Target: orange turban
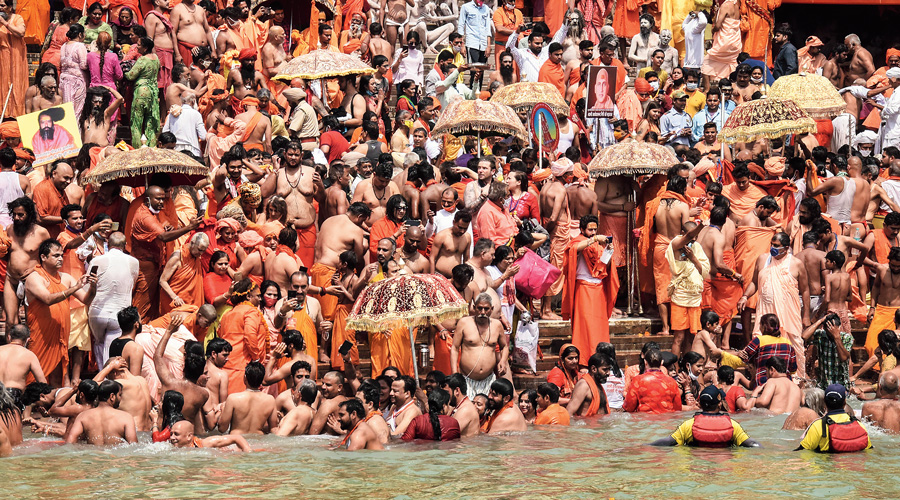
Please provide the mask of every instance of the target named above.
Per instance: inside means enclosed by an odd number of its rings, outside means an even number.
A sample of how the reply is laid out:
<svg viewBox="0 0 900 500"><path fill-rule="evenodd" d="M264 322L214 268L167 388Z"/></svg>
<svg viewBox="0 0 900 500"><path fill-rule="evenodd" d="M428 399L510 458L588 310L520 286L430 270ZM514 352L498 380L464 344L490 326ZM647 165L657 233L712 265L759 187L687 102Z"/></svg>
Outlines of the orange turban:
<svg viewBox="0 0 900 500"><path fill-rule="evenodd" d="M810 47L822 47L825 45L824 44L818 37L814 36L809 36L806 40L805 45L807 48Z"/></svg>
<svg viewBox="0 0 900 500"><path fill-rule="evenodd" d="M764 165L767 173L771 176L776 178L780 178L784 171L786 161L785 157L771 157L766 160Z"/></svg>
<svg viewBox="0 0 900 500"><path fill-rule="evenodd" d="M267 237L273 235L277 237L282 229L284 229L284 225L278 221L272 221L266 223L262 225L262 234Z"/></svg>
<svg viewBox="0 0 900 500"><path fill-rule="evenodd" d="M900 50L893 48L888 48L886 52L886 64L889 64L889 59L893 56L895 56L900 57Z"/></svg>
<svg viewBox="0 0 900 500"><path fill-rule="evenodd" d="M256 231L248 230L241 233L238 239L240 246L244 248L252 248L257 246L263 244L263 238Z"/></svg>
<svg viewBox="0 0 900 500"><path fill-rule="evenodd" d="M583 168L580 163L576 163L574 167L574 175L576 179L583 180L587 180L589 176L587 172Z"/></svg>
<svg viewBox="0 0 900 500"><path fill-rule="evenodd" d="M645 78L635 78L634 88L635 92L640 93L652 93L653 89L649 83Z"/></svg>
<svg viewBox="0 0 900 500"><path fill-rule="evenodd" d="M231 217L218 220L216 227L216 231L226 228L230 228L237 233L241 230L241 226L239 222Z"/></svg>
<svg viewBox="0 0 900 500"><path fill-rule="evenodd" d="M259 101L257 98L253 97L246 97L241 101L241 105L246 108L246 106L250 105L254 106L259 107Z"/></svg>
<svg viewBox="0 0 900 500"><path fill-rule="evenodd" d="M22 148L15 148L14 151L18 159L23 159L29 161L34 161L35 157L29 150Z"/></svg>
<svg viewBox="0 0 900 500"><path fill-rule="evenodd" d="M10 120L0 124L0 135L3 139L10 138L21 137L21 135L18 124L16 120Z"/></svg>
<svg viewBox="0 0 900 500"><path fill-rule="evenodd" d="M257 57L257 51L252 48L245 48L240 50L237 58L239 61L243 61L249 59Z"/></svg>
<svg viewBox="0 0 900 500"><path fill-rule="evenodd" d="M764 168L755 163L751 162L747 166L750 172L758 176L760 180L766 180L766 172Z"/></svg>
<svg viewBox="0 0 900 500"><path fill-rule="evenodd" d="M550 177L551 171L548 167L540 170L536 171L532 174L532 182L537 183L542 182Z"/></svg>

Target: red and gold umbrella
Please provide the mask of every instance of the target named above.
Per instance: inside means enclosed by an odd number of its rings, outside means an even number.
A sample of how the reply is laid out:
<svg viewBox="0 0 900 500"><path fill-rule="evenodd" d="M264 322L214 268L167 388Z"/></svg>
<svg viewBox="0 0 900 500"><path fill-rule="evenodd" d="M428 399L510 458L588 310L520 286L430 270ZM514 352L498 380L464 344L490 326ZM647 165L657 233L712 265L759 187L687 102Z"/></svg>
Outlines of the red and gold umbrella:
<svg viewBox="0 0 900 500"><path fill-rule="evenodd" d="M287 62L280 71L273 79L289 85L294 78L301 78L307 80L330 78L349 75L372 74L375 70L355 56L327 50L318 49L294 58Z"/></svg>
<svg viewBox="0 0 900 500"><path fill-rule="evenodd" d="M789 134L816 133L816 123L798 104L791 100L768 97L758 99L742 103L735 108L724 125L718 136L719 140L727 144L742 142L751 142L760 138L776 139Z"/></svg>
<svg viewBox="0 0 900 500"><path fill-rule="evenodd" d="M524 141L527 140L527 133L518 116L513 109L506 105L490 101L457 99L448 104L447 108L443 110L432 131L432 136L447 134L458 136L476 136L509 135L514 136Z"/></svg>
<svg viewBox="0 0 900 500"><path fill-rule="evenodd" d="M655 174L665 174L669 168L680 162L668 148L657 144L627 139L602 149L592 160L588 165L588 173L594 177L608 177L616 175L627 175L631 176Z"/></svg>
<svg viewBox="0 0 900 500"><path fill-rule="evenodd" d="M84 185L90 184L99 185L106 182L115 180L119 185L135 187L145 186L147 177L157 173L165 173L170 177L173 185L193 185L209 175L209 168L185 154L174 150L155 148L144 147L136 149L114 153L107 156L88 172L83 181Z"/></svg>
<svg viewBox="0 0 900 500"><path fill-rule="evenodd" d="M517 112L523 110L531 113L532 108L539 103L546 104L558 114L569 115L569 107L562 98L559 91L553 84L544 82L520 82L502 87L495 92L489 101L495 102L509 106Z"/></svg>
<svg viewBox="0 0 900 500"><path fill-rule="evenodd" d="M358 297L347 319L347 328L360 331L385 331L400 327L409 328L411 348L415 356L415 345L414 328L421 326L428 326L448 320L460 318L468 314L468 305L466 301L447 279L440 275L430 274L402 274L369 284ZM415 376L418 380L418 367L414 361Z"/></svg>

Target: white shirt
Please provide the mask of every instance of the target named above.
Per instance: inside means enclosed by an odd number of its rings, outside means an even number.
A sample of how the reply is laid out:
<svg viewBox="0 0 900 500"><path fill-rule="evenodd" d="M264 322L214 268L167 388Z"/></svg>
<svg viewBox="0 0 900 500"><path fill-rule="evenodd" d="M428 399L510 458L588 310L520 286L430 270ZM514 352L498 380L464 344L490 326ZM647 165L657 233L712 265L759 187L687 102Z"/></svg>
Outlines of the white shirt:
<svg viewBox="0 0 900 500"><path fill-rule="evenodd" d="M883 139L882 148L890 146L896 146L900 145L900 91L895 90L891 97L887 101L881 113L881 117L884 122L882 129Z"/></svg>
<svg viewBox="0 0 900 500"><path fill-rule="evenodd" d="M688 68L700 68L702 64L704 56L704 34L707 23L707 19L703 13L700 11L696 17L690 16L686 17L682 24L685 37L685 54L683 67Z"/></svg>
<svg viewBox="0 0 900 500"><path fill-rule="evenodd" d="M516 32L509 36L506 46L511 52L519 68L521 79L524 82L537 82L539 73L541 66L549 59L549 45L553 42L562 43L566 36L568 29L568 25L564 23L554 36L550 43L546 44L537 56L530 49L520 49L515 45L520 33Z"/></svg>
<svg viewBox="0 0 900 500"><path fill-rule="evenodd" d="M197 156L201 156L202 154L200 149L199 140L205 140L206 136L206 131L202 115L190 106L183 104L179 116L169 115L163 128L163 132L170 132L174 134L176 138L176 150L186 150Z"/></svg>
<svg viewBox="0 0 900 500"><path fill-rule="evenodd" d="M98 277L96 294L90 306L90 311L95 314L116 314L121 310L132 304L132 294L139 271L139 263L137 259L124 253L120 249L112 248L109 252L93 259L90 265L98 267Z"/></svg>

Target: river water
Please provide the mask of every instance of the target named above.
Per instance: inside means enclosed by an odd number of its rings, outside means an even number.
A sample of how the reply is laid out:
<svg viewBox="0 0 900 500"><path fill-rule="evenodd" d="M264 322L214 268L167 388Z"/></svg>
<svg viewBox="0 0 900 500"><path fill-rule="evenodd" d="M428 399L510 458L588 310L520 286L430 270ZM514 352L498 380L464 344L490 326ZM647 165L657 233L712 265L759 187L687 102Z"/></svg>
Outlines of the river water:
<svg viewBox="0 0 900 500"><path fill-rule="evenodd" d="M245 454L213 450L174 450L167 444L149 444L149 435L139 436L143 443L102 449L82 445L61 447L38 436L26 436L26 445L16 450L14 457L0 460L0 498L83 499L253 498L280 499L289 497L342 500L360 498L433 499L503 498L532 499L761 498L827 498L832 499L895 498L900 490L898 439L868 425L875 449L864 453L838 456L792 451L800 443L801 431L781 431L785 417L753 413L736 415L750 436L763 444L759 449L652 448L644 443L669 435L689 413L655 416L616 414L596 420L578 420L569 428L535 428L519 435L483 436L456 443L391 444L385 452L340 452L327 449L337 438L315 437L278 438L271 436L249 438L255 452Z"/></svg>

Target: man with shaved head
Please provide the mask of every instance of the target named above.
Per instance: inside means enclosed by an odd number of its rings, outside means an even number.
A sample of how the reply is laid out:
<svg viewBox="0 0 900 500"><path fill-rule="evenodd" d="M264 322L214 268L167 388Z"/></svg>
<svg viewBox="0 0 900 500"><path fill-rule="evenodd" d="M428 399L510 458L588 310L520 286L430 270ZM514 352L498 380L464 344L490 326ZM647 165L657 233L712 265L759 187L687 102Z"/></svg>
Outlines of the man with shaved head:
<svg viewBox="0 0 900 500"><path fill-rule="evenodd" d="M211 436L204 438L199 438L194 435L194 425L190 422L186 420L181 420L171 425L170 443L177 448L221 448L233 445L243 452L247 452L251 451L248 443L244 437L238 434L233 434L217 436Z"/></svg>
<svg viewBox="0 0 900 500"><path fill-rule="evenodd" d="M406 268L413 273L428 273L430 269L430 263L428 259L420 253L420 249L424 249L426 241L423 229L419 226L409 226L405 232L403 245L396 253L396 258L402 258Z"/></svg>
<svg viewBox="0 0 900 500"><path fill-rule="evenodd" d="M880 375L876 393L877 399L864 403L862 407L862 417L893 434L900 433L900 397L900 382L897 375L894 371L885 371Z"/></svg>
<svg viewBox="0 0 900 500"><path fill-rule="evenodd" d="M162 223L159 216L165 205L166 193L164 189L155 185L149 187L146 192L146 201L136 211L132 225L131 243L132 255L139 260L139 273L135 287L134 302L143 320L147 321L158 316L159 306L159 292L160 264L163 260L164 247L166 243L192 231L198 227L201 219L197 218L182 228L173 228Z"/></svg>
<svg viewBox="0 0 900 500"><path fill-rule="evenodd" d="M73 182L75 176L73 167L65 160L57 160L47 167L47 178L37 184L34 188L33 196L38 216L38 223L47 229L51 237L56 238L65 226L60 213L64 205L72 203L82 205L84 201L84 191L78 184Z"/></svg>

